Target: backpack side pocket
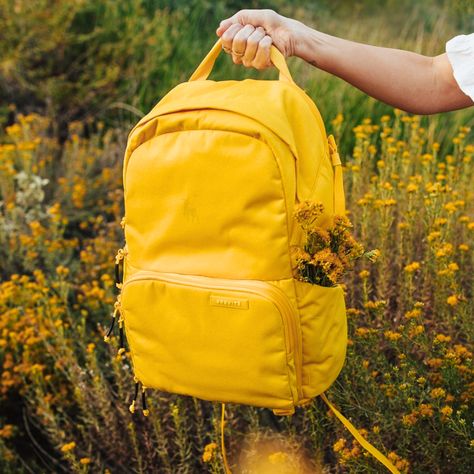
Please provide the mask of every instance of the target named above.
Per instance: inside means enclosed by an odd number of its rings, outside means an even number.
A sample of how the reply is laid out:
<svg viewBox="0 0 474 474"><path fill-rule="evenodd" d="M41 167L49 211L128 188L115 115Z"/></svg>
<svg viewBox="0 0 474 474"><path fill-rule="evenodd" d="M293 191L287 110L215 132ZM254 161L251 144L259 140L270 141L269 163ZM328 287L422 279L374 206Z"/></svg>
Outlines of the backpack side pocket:
<svg viewBox="0 0 474 474"><path fill-rule="evenodd" d="M303 394L305 398L310 399L325 391L334 381L342 368L345 359L347 342L347 324L344 294L342 287L338 285L330 288L295 280L300 318L303 352L303 369L302 376Z"/></svg>

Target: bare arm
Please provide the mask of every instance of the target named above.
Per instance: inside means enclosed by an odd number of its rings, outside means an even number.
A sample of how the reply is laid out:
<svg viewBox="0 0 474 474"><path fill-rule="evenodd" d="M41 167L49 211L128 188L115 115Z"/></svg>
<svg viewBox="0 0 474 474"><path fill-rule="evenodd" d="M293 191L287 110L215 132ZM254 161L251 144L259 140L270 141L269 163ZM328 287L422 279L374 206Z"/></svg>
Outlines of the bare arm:
<svg viewBox="0 0 474 474"><path fill-rule="evenodd" d="M342 39L325 34L304 26L305 30L301 34L297 47L296 55L317 67L333 74L345 80L371 96L393 106L412 113L423 114L430 114L458 109L472 105L472 100L462 92L453 76L452 69L446 54L430 57L407 51L367 45Z"/></svg>
<svg viewBox="0 0 474 474"><path fill-rule="evenodd" d="M430 57L407 51L368 45L342 39L317 31L295 20L284 17L270 10L242 10L232 17L222 22L217 31L225 47L233 51L234 62L261 69L270 65L269 52L272 41L286 56L297 56L317 67L341 78L373 97L393 106L412 113L423 114L431 114L459 109L473 105L472 99L462 92L454 78L451 65L446 54Z"/></svg>

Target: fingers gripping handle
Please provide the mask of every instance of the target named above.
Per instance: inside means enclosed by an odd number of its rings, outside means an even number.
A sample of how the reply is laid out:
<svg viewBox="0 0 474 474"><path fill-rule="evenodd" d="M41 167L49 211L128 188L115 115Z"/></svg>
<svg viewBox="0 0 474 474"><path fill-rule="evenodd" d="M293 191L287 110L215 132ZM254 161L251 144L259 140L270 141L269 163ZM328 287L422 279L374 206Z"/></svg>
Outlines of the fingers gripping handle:
<svg viewBox="0 0 474 474"><path fill-rule="evenodd" d="M221 40L220 37L210 51L199 65L188 81L206 80L213 68L215 62L222 49ZM294 81L291 75L283 55L274 45L271 45L270 58L273 65L280 71L279 79L287 82L294 83Z"/></svg>

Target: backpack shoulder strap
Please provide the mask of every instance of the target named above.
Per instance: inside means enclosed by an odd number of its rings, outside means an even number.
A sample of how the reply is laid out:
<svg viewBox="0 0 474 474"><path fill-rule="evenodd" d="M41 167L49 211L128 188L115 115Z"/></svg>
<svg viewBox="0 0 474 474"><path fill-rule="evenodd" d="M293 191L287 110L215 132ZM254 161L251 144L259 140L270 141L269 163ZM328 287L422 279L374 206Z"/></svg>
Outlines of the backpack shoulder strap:
<svg viewBox="0 0 474 474"><path fill-rule="evenodd" d="M385 456L371 444L360 434L356 427L335 408L329 401L323 392L320 396L334 414L345 427L354 437L367 452L368 452L382 464L393 474L400 474L400 471L393 465L389 459Z"/></svg>

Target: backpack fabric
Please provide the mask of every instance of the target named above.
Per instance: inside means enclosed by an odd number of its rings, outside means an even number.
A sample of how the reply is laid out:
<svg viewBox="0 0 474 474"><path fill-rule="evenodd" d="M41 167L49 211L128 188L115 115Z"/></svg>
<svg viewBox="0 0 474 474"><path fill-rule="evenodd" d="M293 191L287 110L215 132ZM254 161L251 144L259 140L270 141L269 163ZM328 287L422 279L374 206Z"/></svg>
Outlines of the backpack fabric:
<svg viewBox="0 0 474 474"><path fill-rule="evenodd" d="M123 260L123 279L116 308L129 345L136 384L211 401L245 404L272 409L276 414L287 415L322 393L334 382L344 363L347 340L347 323L343 289L339 286L324 287L298 280L291 249L303 246L303 233L293 216L295 206L306 200L319 201L325 207L320 226L331 226L334 214L345 214L341 164L334 138L327 135L321 115L311 98L294 83L283 56L272 46L271 59L280 72L279 80L212 81L207 78L222 47L218 40L190 79L172 89L129 133L123 168L125 213L124 228L126 244L117 261Z"/></svg>
<svg viewBox="0 0 474 474"><path fill-rule="evenodd" d="M125 272L121 300L126 335L136 377L146 386L208 400L248 404L272 409L279 413L292 413L295 406L303 404L327 389L336 378L344 362L346 346L346 317L343 291L340 286L327 288L296 280L291 247L302 245L302 234L293 217L294 204L309 199L323 202L325 212L324 221L329 224L335 211L335 198L343 196L342 186L336 189L333 163L323 122L316 105L293 81L283 60L280 65L281 79L274 81L252 80L215 82L205 79L199 68L190 80L175 87L134 128L129 136L123 169L126 249ZM203 62L205 68L214 58L218 45Z"/></svg>

